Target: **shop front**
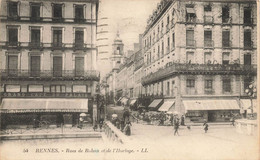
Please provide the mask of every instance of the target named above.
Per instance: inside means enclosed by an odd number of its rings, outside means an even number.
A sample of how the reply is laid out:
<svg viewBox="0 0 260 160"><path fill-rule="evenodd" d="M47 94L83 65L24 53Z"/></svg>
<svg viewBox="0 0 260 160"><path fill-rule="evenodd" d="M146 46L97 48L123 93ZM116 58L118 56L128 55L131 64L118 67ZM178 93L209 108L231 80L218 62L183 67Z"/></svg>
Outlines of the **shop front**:
<svg viewBox="0 0 260 160"><path fill-rule="evenodd" d="M6 98L2 100L1 109L1 129L10 128L18 128L21 126L27 126L28 128L33 127L39 127L42 125L61 127L61 125L74 126L78 124L79 118L81 113L85 113L89 116L86 119L91 122L90 114L87 114L89 110L88 99L63 99L59 98L47 99L22 99L10 98Z"/></svg>
<svg viewBox="0 0 260 160"><path fill-rule="evenodd" d="M229 122L231 118L240 113L240 109L238 104L236 100L216 99L218 100L184 100L183 102L185 109L185 114L186 118L193 122L204 122L205 120L209 122Z"/></svg>

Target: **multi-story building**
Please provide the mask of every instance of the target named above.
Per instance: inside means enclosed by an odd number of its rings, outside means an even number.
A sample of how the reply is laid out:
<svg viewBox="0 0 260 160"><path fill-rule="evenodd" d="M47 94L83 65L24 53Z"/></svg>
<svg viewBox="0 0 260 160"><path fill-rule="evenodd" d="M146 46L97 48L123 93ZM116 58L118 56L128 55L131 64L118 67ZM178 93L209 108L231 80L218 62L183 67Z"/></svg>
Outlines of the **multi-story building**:
<svg viewBox="0 0 260 160"><path fill-rule="evenodd" d="M228 121L232 113L245 112L242 108L246 109L250 105L244 90L253 82L256 82L257 46L256 32L257 32L256 21L257 15L256 2L252 0L227 1L221 0L216 2L207 0L194 1L182 0L162 0L148 21L147 27L143 35L144 65L144 76L142 79L142 83L145 88L145 94L155 99L148 107L157 107L162 104L161 112L171 110L187 116L191 121L200 121L204 119L211 121Z"/></svg>
<svg viewBox="0 0 260 160"><path fill-rule="evenodd" d="M93 97L96 91L96 86L99 80L99 73L96 66L97 53L95 44L96 42L96 21L98 6L98 1L80 0L77 1L67 0L56 1L52 0L43 1L27 0L7 0L1 2L1 22L0 27L1 31L0 44L1 68L1 118L2 126L19 124L22 125L28 125L33 124L35 118L36 122L46 119L52 124L76 124L80 113L85 112L90 118L97 119L97 107L93 103Z"/></svg>

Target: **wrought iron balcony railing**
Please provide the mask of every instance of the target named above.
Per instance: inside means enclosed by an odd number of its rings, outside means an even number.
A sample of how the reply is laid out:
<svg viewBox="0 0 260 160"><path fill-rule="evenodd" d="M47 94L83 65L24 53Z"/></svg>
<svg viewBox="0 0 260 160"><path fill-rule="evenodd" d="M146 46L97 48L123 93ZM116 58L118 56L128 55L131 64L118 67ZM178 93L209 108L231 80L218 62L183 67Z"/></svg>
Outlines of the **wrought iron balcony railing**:
<svg viewBox="0 0 260 160"><path fill-rule="evenodd" d="M195 40L191 40L187 39L186 42L186 48L192 48L196 47L196 41Z"/></svg>
<svg viewBox="0 0 260 160"><path fill-rule="evenodd" d="M70 70L62 70L58 71L48 70L23 70L19 69L15 70L7 69L2 69L4 70L0 70L1 74L1 78L37 78L58 78L71 79L75 78L93 80L99 80L100 76L99 72L95 70L80 71Z"/></svg>
<svg viewBox="0 0 260 160"><path fill-rule="evenodd" d="M231 48L232 46L232 41L222 41L222 47L225 48Z"/></svg>
<svg viewBox="0 0 260 160"><path fill-rule="evenodd" d="M57 97L66 98L64 97L68 98L70 97L73 98L89 98L91 97L91 93L70 93L72 92L65 93L67 92L62 93L46 92L2 92L0 93L1 97L6 98L17 97L15 98L20 97L39 97L50 98Z"/></svg>
<svg viewBox="0 0 260 160"><path fill-rule="evenodd" d="M0 48L16 48L33 49L89 49L97 47L93 44L79 43L51 43L33 42L8 42L0 41Z"/></svg>
<svg viewBox="0 0 260 160"><path fill-rule="evenodd" d="M212 40L204 40L204 48L213 48L214 46L214 41Z"/></svg>
<svg viewBox="0 0 260 160"><path fill-rule="evenodd" d="M183 64L171 62L167 63L165 68L160 69L156 72L150 74L142 78L142 84L144 85L159 81L160 80L172 75L177 74L227 74L250 74L248 73L256 74L257 69L257 65L252 65L232 64L225 65L219 64Z"/></svg>
<svg viewBox="0 0 260 160"><path fill-rule="evenodd" d="M186 17L186 23L196 23L197 20L196 17L188 17L190 16Z"/></svg>

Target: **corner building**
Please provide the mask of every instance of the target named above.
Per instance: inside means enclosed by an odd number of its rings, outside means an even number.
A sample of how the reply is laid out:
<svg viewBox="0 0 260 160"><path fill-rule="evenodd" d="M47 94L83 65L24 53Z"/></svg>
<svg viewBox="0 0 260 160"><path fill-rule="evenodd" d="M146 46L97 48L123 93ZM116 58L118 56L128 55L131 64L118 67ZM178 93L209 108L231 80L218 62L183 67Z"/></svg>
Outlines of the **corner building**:
<svg viewBox="0 0 260 160"><path fill-rule="evenodd" d="M50 0L43 1L33 0L5 0L1 2L1 22L0 26L1 30L0 44L1 72L1 117L2 129L8 126L23 125L32 125L35 118L37 122L47 120L51 124L60 124L77 125L80 112L87 113L89 123L97 117L96 105L93 105L93 97L96 91L96 86L99 80L99 73L96 66L97 53L96 44L96 21L98 6L98 1L92 0L62 0L58 1Z"/></svg>
<svg viewBox="0 0 260 160"><path fill-rule="evenodd" d="M188 120L195 122L200 122L205 119L211 122L217 122L229 121L232 114L237 113L242 113L246 114L247 109L251 106L249 98L245 92L251 82L256 82L257 54L257 28L256 24L257 20L257 7L255 1L247 1L243 0L235 1L231 0L227 1L221 0L216 2L209 0L191 1L181 0L163 0L150 17L148 21L146 30L143 35L144 53L144 71L145 75L142 79L142 84L145 89L145 96L150 102L149 108L155 108L161 105L161 111L173 111L177 113L185 115Z"/></svg>

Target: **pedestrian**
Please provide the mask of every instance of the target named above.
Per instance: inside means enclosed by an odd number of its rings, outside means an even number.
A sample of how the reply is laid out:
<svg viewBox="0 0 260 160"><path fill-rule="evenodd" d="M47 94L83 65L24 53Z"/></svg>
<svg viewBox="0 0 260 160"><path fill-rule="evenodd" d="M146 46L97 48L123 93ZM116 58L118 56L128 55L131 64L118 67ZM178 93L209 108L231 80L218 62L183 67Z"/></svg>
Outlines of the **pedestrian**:
<svg viewBox="0 0 260 160"><path fill-rule="evenodd" d="M205 119L203 126L204 126L204 130L206 134L208 130L208 125L206 120Z"/></svg>
<svg viewBox="0 0 260 160"><path fill-rule="evenodd" d="M174 128L175 132L174 130L174 137L177 133L178 137L179 135L178 131L179 127L179 119L177 118L174 124Z"/></svg>
<svg viewBox="0 0 260 160"><path fill-rule="evenodd" d="M120 120L118 118L116 121L116 126L119 130L120 128Z"/></svg>
<svg viewBox="0 0 260 160"><path fill-rule="evenodd" d="M184 120L185 121L184 115L182 115L181 118L181 125L184 126L185 124Z"/></svg>
<svg viewBox="0 0 260 160"><path fill-rule="evenodd" d="M230 120L231 121L231 125L234 126L234 124L235 120L233 116L232 116Z"/></svg>
<svg viewBox="0 0 260 160"><path fill-rule="evenodd" d="M83 120L84 120L82 116L80 116L79 120L79 124L78 128L82 129L83 127Z"/></svg>
<svg viewBox="0 0 260 160"><path fill-rule="evenodd" d="M121 118L120 125L120 126L122 133L124 131L125 123Z"/></svg>
<svg viewBox="0 0 260 160"><path fill-rule="evenodd" d="M94 123L93 130L96 131L97 127L97 120L95 120Z"/></svg>
<svg viewBox="0 0 260 160"><path fill-rule="evenodd" d="M124 131L127 136L130 136L131 134L131 126L132 126L130 121L127 121L125 126Z"/></svg>
<svg viewBox="0 0 260 160"><path fill-rule="evenodd" d="M102 131L103 123L104 121L102 117L99 122L100 133Z"/></svg>

